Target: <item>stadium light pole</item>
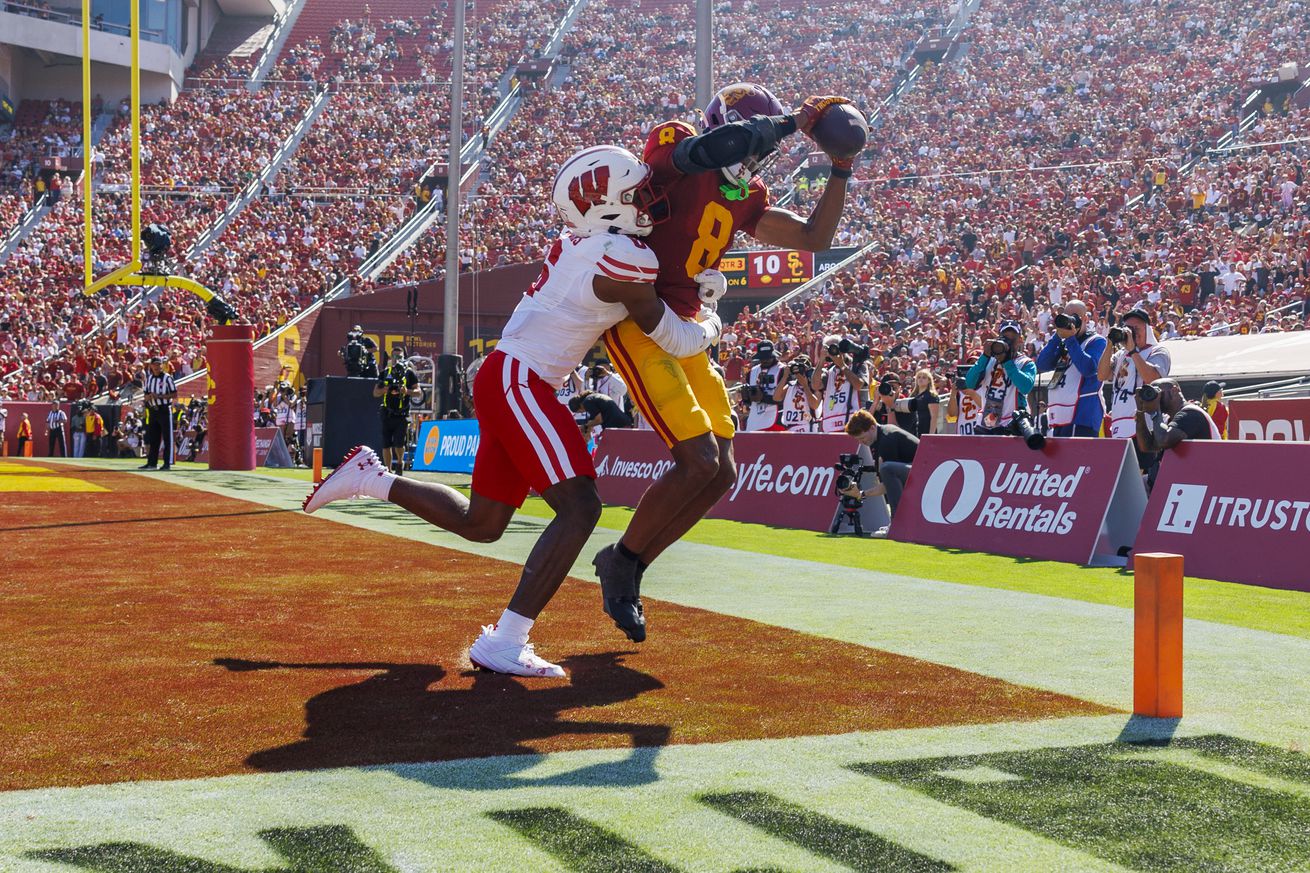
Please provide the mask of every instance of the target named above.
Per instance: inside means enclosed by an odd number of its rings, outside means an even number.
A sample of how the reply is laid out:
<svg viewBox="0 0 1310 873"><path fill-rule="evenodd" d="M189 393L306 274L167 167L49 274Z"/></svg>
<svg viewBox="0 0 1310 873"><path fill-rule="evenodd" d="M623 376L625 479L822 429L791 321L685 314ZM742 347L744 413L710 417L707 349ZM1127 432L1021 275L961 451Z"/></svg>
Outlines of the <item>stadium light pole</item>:
<svg viewBox="0 0 1310 873"><path fill-rule="evenodd" d="M713 13L712 0L696 0L696 41L695 98L697 107L703 110L708 105L713 93L713 62L712 57Z"/></svg>
<svg viewBox="0 0 1310 873"><path fill-rule="evenodd" d="M465 0L455 0L455 34L452 64L451 118L446 206L446 251L442 354L462 354L458 344L459 288L459 219L462 136L462 114L465 36Z"/></svg>

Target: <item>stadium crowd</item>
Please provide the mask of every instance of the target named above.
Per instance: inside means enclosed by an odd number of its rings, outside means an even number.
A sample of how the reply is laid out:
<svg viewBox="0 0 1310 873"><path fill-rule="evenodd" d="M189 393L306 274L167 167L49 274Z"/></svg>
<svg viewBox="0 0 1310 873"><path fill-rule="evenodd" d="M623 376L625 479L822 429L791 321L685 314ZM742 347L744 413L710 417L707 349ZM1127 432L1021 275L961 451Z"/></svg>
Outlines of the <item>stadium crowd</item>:
<svg viewBox="0 0 1310 873"><path fill-rule="evenodd" d="M1209 152L1237 131L1249 81L1268 80L1280 62L1307 58L1301 4L1202 1L1181 12L1173 4L1142 2L1093 11L1069 0L1004 0L983 5L969 25L970 50L961 58L921 67L916 84L875 125L837 242L875 247L859 265L830 277L812 297L761 317L748 308L726 332L723 352L730 376L738 377L763 339L781 353L818 355L822 337L840 333L873 348L875 367L908 383L923 365L944 385L999 320L1018 319L1031 346L1044 342L1053 312L1071 298L1087 299L1101 328L1138 302L1157 315L1165 336L1303 328L1308 244L1305 146L1247 147L1306 136L1304 109L1268 103L1254 126ZM148 150L146 220L170 225L175 253L185 251L287 136L319 86L335 89L327 109L275 181L185 270L226 297L265 334L351 274L406 218L425 170L445 156L445 96L435 82L449 67L448 4L417 17L343 7L340 19L294 32L265 89L190 87L172 106L144 108ZM519 113L493 143L464 217L464 269L536 261L556 222L541 208L558 161L584 144L612 140L639 151L645 129L665 118L693 119L691 8L664 4L632 6L590 6L565 39L563 84L527 90ZM10 259L0 289L2 390L16 397L95 394L152 354L165 354L175 369L200 366L204 316L197 300L171 291L119 314L131 288L88 301L79 294L81 204L71 191ZM844 93L871 114L910 67L914 42L945 19L907 2L811 8L771 1L723 5L719 11L719 78L762 80L789 106L811 93ZM472 135L499 93L501 73L537 53L566 4L498 3L474 16ZM126 198L113 192L125 173L125 122L118 121L103 140L96 208L103 266L123 262ZM435 277L445 257L439 223L372 283L356 282L356 290ZM780 195L784 175L811 156L806 139L795 137L768 176ZM804 172L793 207L805 213L823 185L822 163ZM249 60L191 71L212 77L247 74ZM0 200L0 217L10 224L17 206ZM36 136L14 131L21 149L32 149ZM5 179L22 159L6 150Z"/></svg>

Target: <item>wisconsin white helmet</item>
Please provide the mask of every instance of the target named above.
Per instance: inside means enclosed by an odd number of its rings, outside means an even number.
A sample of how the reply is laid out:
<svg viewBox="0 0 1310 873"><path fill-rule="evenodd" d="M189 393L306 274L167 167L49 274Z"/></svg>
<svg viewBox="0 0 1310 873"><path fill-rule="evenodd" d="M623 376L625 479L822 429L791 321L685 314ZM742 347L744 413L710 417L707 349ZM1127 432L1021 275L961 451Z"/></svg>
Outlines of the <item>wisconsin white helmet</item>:
<svg viewBox="0 0 1310 873"><path fill-rule="evenodd" d="M654 223L648 209L652 199L649 166L625 149L612 145L601 145L580 151L565 161L558 173L553 186L552 201L568 225L580 236L591 236L599 233L614 232L637 236L649 235Z"/></svg>

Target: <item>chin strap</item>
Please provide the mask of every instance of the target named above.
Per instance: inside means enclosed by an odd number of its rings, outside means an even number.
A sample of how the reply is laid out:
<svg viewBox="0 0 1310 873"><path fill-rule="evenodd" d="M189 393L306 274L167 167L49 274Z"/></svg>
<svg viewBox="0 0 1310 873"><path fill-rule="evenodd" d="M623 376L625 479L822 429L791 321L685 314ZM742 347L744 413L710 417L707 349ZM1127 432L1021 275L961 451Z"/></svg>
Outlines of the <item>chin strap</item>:
<svg viewBox="0 0 1310 873"><path fill-rule="evenodd" d="M735 184L725 183L720 185L720 190L726 200L733 201L739 201L747 199L749 195L749 182L738 182Z"/></svg>

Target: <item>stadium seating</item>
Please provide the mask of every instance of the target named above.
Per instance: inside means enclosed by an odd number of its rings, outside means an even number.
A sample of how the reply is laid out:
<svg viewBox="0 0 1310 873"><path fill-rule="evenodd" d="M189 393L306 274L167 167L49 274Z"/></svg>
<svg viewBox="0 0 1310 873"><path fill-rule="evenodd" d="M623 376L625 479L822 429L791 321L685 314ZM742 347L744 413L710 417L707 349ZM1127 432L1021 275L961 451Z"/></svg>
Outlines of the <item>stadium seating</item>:
<svg viewBox="0 0 1310 873"><path fill-rule="evenodd" d="M747 313L728 331L727 353L743 357L764 337L807 352L828 332L850 332L882 351L880 368L902 374L925 362L944 376L1000 316L1020 317L1034 343L1044 335L1053 301L1081 296L1101 314L1143 299L1181 333L1301 328L1303 311L1266 312L1305 298L1307 267L1305 146L1244 147L1306 136L1305 110L1273 105L1224 152L1207 152L1236 131L1250 86L1286 60L1310 57L1296 8L1270 0L1204 1L1179 19L1174 8L1139 4L1090 11L1070 0L1001 0L981 6L965 34L966 56L939 66L930 63L875 127L836 242L876 244L874 256L826 282L816 295L766 319ZM432 162L444 157L450 9L444 2L421 14L395 0L361 6L336 0L308 0L270 77L282 90L188 88L173 106L147 108L147 142L170 142L146 161L147 215L171 225L178 250L186 247L294 125L316 86L334 89L328 107L267 195L256 199L187 271L226 294L263 333L283 323L344 277L413 210L413 184ZM637 150L652 123L675 116L694 120L692 7L685 2L590 4L566 39L564 86L527 91L520 113L494 142L462 219L465 268L534 261L557 223L543 206L559 160L583 145L610 140ZM90 331L130 295L117 291L89 304L79 297L81 208L71 191L7 264L0 304L14 319L0 343L0 372L24 371L3 384L8 394L39 397L79 375L77 356L113 371L160 350L187 367L197 364L204 320L194 299L171 292L131 312L121 361L118 326ZM907 50L944 17L902 0L879 4L771 2L722 5L717 15L717 80L761 80L790 107L811 93L844 93L870 113L905 73ZM565 6L505 1L471 9L469 136L496 99L500 74L536 51ZM3 146L5 178L17 178L51 135L66 149L81 128L74 107L22 105L19 115L52 119L40 135L28 119ZM1217 260L1243 270L1242 294L1210 297L1195 319L1181 314L1177 277ZM440 222L372 283L356 282L356 290L439 276L445 248ZM124 127L119 122L105 135L101 180L112 185L124 179ZM191 73L247 76L251 60L227 57L221 40ZM769 173L774 187L813 150L798 136ZM100 227L122 227L126 212L120 196L107 193L96 202ZM24 194L11 187L0 218L11 224ZM126 239L105 240L102 263L120 262ZM807 213L823 187L798 192L794 208ZM93 333L77 351L73 337Z"/></svg>

